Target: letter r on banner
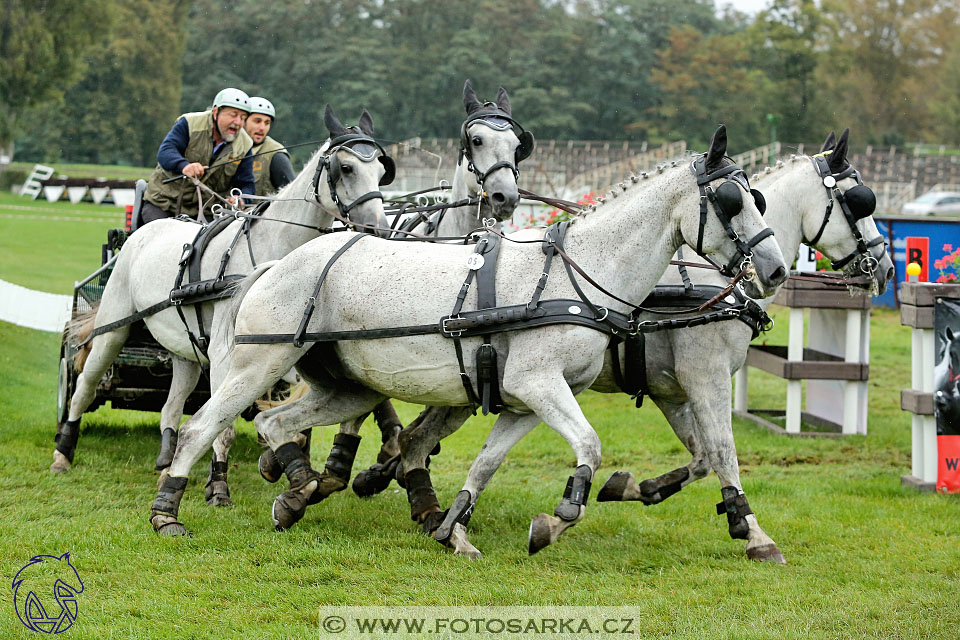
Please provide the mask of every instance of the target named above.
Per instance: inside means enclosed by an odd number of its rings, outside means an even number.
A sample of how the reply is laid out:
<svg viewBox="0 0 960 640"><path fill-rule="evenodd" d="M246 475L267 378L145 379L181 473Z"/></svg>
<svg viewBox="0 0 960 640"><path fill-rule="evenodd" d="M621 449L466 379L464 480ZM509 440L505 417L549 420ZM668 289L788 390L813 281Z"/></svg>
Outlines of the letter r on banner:
<svg viewBox="0 0 960 640"><path fill-rule="evenodd" d="M918 278L919 282L928 282L929 254L929 237L906 237L906 265L916 261L921 266L921 272Z"/></svg>

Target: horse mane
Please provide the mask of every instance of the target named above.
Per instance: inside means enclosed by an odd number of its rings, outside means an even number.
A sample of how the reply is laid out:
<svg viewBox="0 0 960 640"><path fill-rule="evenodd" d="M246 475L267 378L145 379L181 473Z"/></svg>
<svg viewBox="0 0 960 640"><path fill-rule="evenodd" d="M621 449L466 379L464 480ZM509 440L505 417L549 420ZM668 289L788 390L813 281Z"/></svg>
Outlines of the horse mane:
<svg viewBox="0 0 960 640"><path fill-rule="evenodd" d="M658 164L654 170L648 171L642 171L638 174L633 172L623 180L617 183L604 195L597 198L597 202L593 203L582 209L580 213L576 214L572 222L575 223L578 218L583 218L622 194L627 192L629 188L643 181L656 177L667 169L682 166L686 163L687 158L678 158L673 160Z"/></svg>

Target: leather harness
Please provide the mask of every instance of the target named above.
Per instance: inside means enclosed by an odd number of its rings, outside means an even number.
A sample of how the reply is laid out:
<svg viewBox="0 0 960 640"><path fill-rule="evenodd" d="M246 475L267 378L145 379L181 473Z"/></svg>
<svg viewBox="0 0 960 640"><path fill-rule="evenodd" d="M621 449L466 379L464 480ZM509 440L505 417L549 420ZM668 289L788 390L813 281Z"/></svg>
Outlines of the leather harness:
<svg viewBox="0 0 960 640"><path fill-rule="evenodd" d="M496 352L492 345L492 334L562 324L572 324L599 331L610 337L614 351L621 340L626 342L628 352L626 377L619 373L619 357L615 358L615 371L620 387L641 401L646 388L642 354L643 333L665 329L678 328L734 319L742 319L758 334L766 325L766 316L756 303L746 298L740 304L722 303L719 311L690 317L656 321L640 321L637 316L646 309L639 307L629 314L594 305L582 290L568 261L562 261L578 299L562 299L540 300L555 255L563 251L563 238L570 222L565 221L549 227L544 238L544 267L530 300L524 304L497 306L495 286L496 265L500 247L500 236L490 231L479 238L470 268L450 313L436 323L386 328L316 332L306 331L322 286L334 262L366 235L355 235L329 259L308 302L295 334L249 334L235 336L236 344L270 344L291 343L300 348L307 342L326 343L347 340L378 339L438 334L453 340L463 385L469 404L485 413L498 413L502 408ZM477 372L476 390L466 371L461 339L481 336L484 340L475 355ZM690 301L686 290L675 287L666 287L647 298L645 305L653 298L653 306L678 306L678 300ZM462 307L474 279L477 284L477 309L463 312ZM720 287L701 287L698 292L709 299Z"/></svg>

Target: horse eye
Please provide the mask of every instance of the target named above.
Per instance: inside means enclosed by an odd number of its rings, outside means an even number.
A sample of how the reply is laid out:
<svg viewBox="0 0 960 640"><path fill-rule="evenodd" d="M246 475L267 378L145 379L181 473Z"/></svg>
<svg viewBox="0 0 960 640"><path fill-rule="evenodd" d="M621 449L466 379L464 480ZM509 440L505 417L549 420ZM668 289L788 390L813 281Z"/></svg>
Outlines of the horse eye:
<svg viewBox="0 0 960 640"><path fill-rule="evenodd" d="M478 136L474 136L471 141L472 145L475 146L482 146L482 139Z"/></svg>
<svg viewBox="0 0 960 640"><path fill-rule="evenodd" d="M349 175L353 173L353 166L351 165L343 165L342 164L341 169L342 174L347 175Z"/></svg>

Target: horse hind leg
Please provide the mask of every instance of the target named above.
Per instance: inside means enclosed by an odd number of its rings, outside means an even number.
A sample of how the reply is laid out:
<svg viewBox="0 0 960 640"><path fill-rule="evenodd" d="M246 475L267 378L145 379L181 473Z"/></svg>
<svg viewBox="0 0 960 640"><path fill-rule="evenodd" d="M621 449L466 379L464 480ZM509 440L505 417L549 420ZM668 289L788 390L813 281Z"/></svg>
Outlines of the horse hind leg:
<svg viewBox="0 0 960 640"><path fill-rule="evenodd" d="M233 506L230 496L228 481L228 473L229 465L228 460L229 450L235 439L235 430L232 423L218 435L213 444L213 452L209 474L205 489L205 498L209 506Z"/></svg>
<svg viewBox="0 0 960 640"><path fill-rule="evenodd" d="M383 396L362 388L321 388L314 386L307 395L289 405L272 409L257 416L256 421L257 428L274 452L290 482L290 488L275 500L272 512L276 530L287 530L303 517L307 506L317 503L334 492L344 489L349 481L353 463L360 439L357 433L365 417L383 400ZM309 457L296 441L296 436L308 426L331 424L342 421L341 430L334 439L334 445L322 473L312 469Z"/></svg>
<svg viewBox="0 0 960 640"><path fill-rule="evenodd" d="M75 391L70 401L70 407L67 421L61 424L55 439L57 443L53 455L53 462L50 467L50 471L56 473L64 472L72 467L80 431L81 416L95 399L97 387L104 374L116 358L126 341L129 334L129 327L124 327L98 336L91 341L90 352L77 379Z"/></svg>
<svg viewBox="0 0 960 640"><path fill-rule="evenodd" d="M161 447L156 460L155 469L161 471L169 467L173 458L177 442L177 433L183 414L185 402L198 383L202 369L198 363L182 358L174 356L172 360L173 372L171 387L164 405L161 410L160 428L161 432Z"/></svg>
<svg viewBox="0 0 960 640"><path fill-rule="evenodd" d="M425 533L432 534L441 524L446 514L441 508L432 484L428 467L429 456L437 452L440 440L460 428L473 412L469 407L427 407L414 422L401 432L398 438L403 475L403 485L406 490L411 510L411 519L421 525Z"/></svg>
<svg viewBox="0 0 960 640"><path fill-rule="evenodd" d="M677 436L691 454L691 460L688 464L656 477L638 483L631 472L615 471L601 489L597 496L597 502L612 501L639 501L646 505L657 504L677 493L684 487L707 476L711 468L698 440L694 413L689 403L675 403L659 400L655 400Z"/></svg>
<svg viewBox="0 0 960 640"><path fill-rule="evenodd" d="M357 474L352 485L353 492L360 497L369 497L384 491L390 484L395 477L401 458L400 453L399 436L404 428L390 401L386 400L374 408L374 418L381 432L381 447L375 464ZM419 416L411 426L421 421Z"/></svg>
<svg viewBox="0 0 960 640"><path fill-rule="evenodd" d="M433 537L443 545L453 550L454 554L474 559L481 557L481 552L471 544L467 536L467 526L478 499L508 453L523 437L539 424L541 418L534 413L521 415L504 412L497 419L483 447L471 466L466 482L445 514L443 521L433 533ZM560 532L556 532L554 541ZM577 519L583 515L579 513Z"/></svg>
<svg viewBox="0 0 960 640"><path fill-rule="evenodd" d="M774 541L762 530L744 495L740 480L739 469L731 423L730 404L730 385L718 390L719 398L698 398L693 400L697 421L698 439L720 481L722 502L717 505L717 515L726 514L729 534L733 539L747 539L746 556L752 560L786 564L786 560Z"/></svg>

